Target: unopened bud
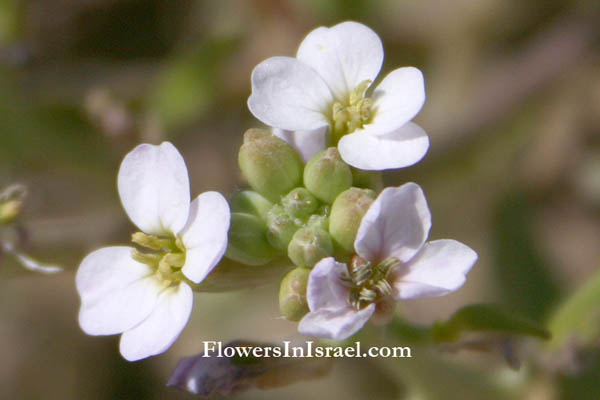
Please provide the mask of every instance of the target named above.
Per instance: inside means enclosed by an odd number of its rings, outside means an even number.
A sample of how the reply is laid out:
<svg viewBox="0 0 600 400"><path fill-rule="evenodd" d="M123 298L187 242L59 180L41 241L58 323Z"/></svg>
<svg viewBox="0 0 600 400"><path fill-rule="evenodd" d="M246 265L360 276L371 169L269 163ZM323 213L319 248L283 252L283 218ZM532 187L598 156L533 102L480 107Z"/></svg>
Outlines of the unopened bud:
<svg viewBox="0 0 600 400"><path fill-rule="evenodd" d="M252 188L268 199L273 202L278 202L281 196L301 184L303 164L299 154L285 142L266 130L258 129L249 129L244 135L244 142L240 149L238 160L239 165L244 176Z"/></svg>
<svg viewBox="0 0 600 400"><path fill-rule="evenodd" d="M333 239L341 248L350 253L354 251L354 243L357 232L361 222L362 218L376 197L375 192L369 189L361 189L352 187L339 195L333 203L329 220L329 231Z"/></svg>
<svg viewBox="0 0 600 400"><path fill-rule="evenodd" d="M13 221L20 214L22 207L22 200L10 200L0 204L0 224L7 224Z"/></svg>
<svg viewBox="0 0 600 400"><path fill-rule="evenodd" d="M340 193L352 186L352 172L350 168L341 158L337 148L332 147L315 154L308 162L304 170L304 183L307 189L321 201L331 204Z"/></svg>
<svg viewBox="0 0 600 400"><path fill-rule="evenodd" d="M306 188L295 188L285 196L282 198L281 202L285 211L292 216L297 218L304 219L316 211L319 205L318 201Z"/></svg>
<svg viewBox="0 0 600 400"><path fill-rule="evenodd" d="M265 264L271 260L275 253L275 251L269 244L266 237L266 228L262 219L254 215L243 213L231 213L231 225L229 231L229 240L226 255L229 258L244 264L253 266Z"/></svg>
<svg viewBox="0 0 600 400"><path fill-rule="evenodd" d="M306 298L306 291L310 269L301 267L297 267L286 274L280 284L279 297L279 308L282 316L291 321L299 321L303 316L307 314L309 310Z"/></svg>
<svg viewBox="0 0 600 400"><path fill-rule="evenodd" d="M267 213L273 205L271 202L257 192L246 190L235 194L230 199L230 205L233 212L245 213L258 216L264 219Z"/></svg>
<svg viewBox="0 0 600 400"><path fill-rule="evenodd" d="M298 267L312 267L323 258L333 255L333 244L330 235L323 229L316 227L305 227L298 230L294 235L288 246L288 256Z"/></svg>
<svg viewBox="0 0 600 400"><path fill-rule="evenodd" d="M329 223L329 217L326 215L316 214L312 214L309 218L305 226L319 228L328 231Z"/></svg>
<svg viewBox="0 0 600 400"><path fill-rule="evenodd" d="M288 214L281 205L277 204L271 208L267 214L266 220L267 230L267 239L272 246L280 250L286 250L294 234L302 225L302 221Z"/></svg>
<svg viewBox="0 0 600 400"><path fill-rule="evenodd" d="M0 224L8 224L18 217L21 212L27 190L26 187L20 184L12 184L0 191Z"/></svg>

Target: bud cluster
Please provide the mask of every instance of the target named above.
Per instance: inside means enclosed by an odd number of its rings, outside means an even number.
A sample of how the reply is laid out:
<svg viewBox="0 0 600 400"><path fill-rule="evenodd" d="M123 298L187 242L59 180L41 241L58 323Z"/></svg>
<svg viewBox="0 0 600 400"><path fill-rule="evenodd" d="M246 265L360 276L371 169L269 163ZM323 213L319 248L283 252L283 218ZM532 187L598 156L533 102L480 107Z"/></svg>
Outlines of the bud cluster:
<svg viewBox="0 0 600 400"><path fill-rule="evenodd" d="M291 146L267 130L251 129L245 133L238 160L242 173L252 189L241 191L230 198L232 216L226 257L250 266L264 265L278 256L286 256L297 268L289 272L280 283L280 308L283 315L292 320L299 320L308 310L306 303L306 284L310 269L323 258L348 259L354 252L353 244L362 217L376 197L376 192L381 186L380 174L353 169L342 160L336 147L330 147L316 154L304 165L300 156Z"/></svg>

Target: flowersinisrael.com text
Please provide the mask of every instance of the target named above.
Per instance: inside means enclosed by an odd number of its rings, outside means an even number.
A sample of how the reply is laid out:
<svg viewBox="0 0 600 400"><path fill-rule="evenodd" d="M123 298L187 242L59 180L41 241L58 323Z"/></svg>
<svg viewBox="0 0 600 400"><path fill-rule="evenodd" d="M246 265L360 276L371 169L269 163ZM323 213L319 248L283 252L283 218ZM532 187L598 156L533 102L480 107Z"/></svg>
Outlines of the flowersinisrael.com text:
<svg viewBox="0 0 600 400"><path fill-rule="evenodd" d="M390 358L411 358L412 356L410 347L402 346L389 347L385 346L381 347L370 347L363 349L360 342L354 342L353 346L327 346L315 345L313 341L306 341L304 346L293 346L290 341L283 341L281 346L264 347L256 346L225 346L221 341L203 341L203 353L202 357L225 357L229 358L233 357L278 358L295 358L314 357L337 358L373 358L377 357Z"/></svg>

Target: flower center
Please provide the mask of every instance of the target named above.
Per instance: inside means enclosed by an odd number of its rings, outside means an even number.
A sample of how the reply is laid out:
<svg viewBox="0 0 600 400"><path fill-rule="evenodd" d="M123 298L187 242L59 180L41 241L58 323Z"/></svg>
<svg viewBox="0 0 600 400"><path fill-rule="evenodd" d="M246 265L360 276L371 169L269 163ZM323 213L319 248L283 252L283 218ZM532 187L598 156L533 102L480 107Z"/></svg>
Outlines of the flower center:
<svg viewBox="0 0 600 400"><path fill-rule="evenodd" d="M365 80L358 85L354 90L350 92L347 103L338 102L334 102L332 106L332 120L333 138L336 144L343 136L363 127L364 124L370 121L373 114L372 110L373 102L371 98L365 98L366 91L371 84L371 80Z"/></svg>
<svg viewBox="0 0 600 400"><path fill-rule="evenodd" d="M141 232L137 232L132 235L132 241L145 249L141 251L134 248L132 256L135 260L150 266L155 272L159 279L168 285L172 283L177 283L185 279L181 269L185 262L185 248L179 238L168 238L151 235Z"/></svg>
<svg viewBox="0 0 600 400"><path fill-rule="evenodd" d="M354 255L351 260L347 271L342 277L342 281L350 290L350 296L349 301L353 308L359 310L370 304L378 302L392 295L392 288L387 279L389 272L401 262L397 259L392 257L388 258L376 265L363 259L357 255Z"/></svg>

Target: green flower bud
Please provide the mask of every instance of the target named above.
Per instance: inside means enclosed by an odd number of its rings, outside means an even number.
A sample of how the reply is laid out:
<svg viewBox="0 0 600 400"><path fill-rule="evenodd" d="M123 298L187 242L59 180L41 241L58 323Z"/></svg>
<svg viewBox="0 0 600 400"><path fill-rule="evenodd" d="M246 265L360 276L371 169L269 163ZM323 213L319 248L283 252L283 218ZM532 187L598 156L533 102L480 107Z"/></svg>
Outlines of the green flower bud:
<svg viewBox="0 0 600 400"><path fill-rule="evenodd" d="M265 264L273 258L275 251L269 244L266 238L266 228L262 219L254 215L243 213L231 213L231 224L229 232L229 241L226 256L235 261L248 265L256 266Z"/></svg>
<svg viewBox="0 0 600 400"><path fill-rule="evenodd" d="M301 267L297 267L286 274L280 284L279 297L279 308L282 315L287 319L291 321L299 321L303 316L307 314L309 310L306 298L306 291L310 269Z"/></svg>
<svg viewBox="0 0 600 400"><path fill-rule="evenodd" d="M235 194L230 199L230 205L233 212L237 212L250 214L258 216L264 219L267 213L273 205L270 201L265 198L258 193L253 191L246 190Z"/></svg>
<svg viewBox="0 0 600 400"><path fill-rule="evenodd" d="M0 191L0 225L11 223L18 217L21 212L26 194L27 190L26 187L20 184L12 184Z"/></svg>
<svg viewBox="0 0 600 400"><path fill-rule="evenodd" d="M307 189L321 201L331 204L340 193L352 186L352 172L350 168L341 158L337 148L331 147L314 155L308 162L304 170L304 183Z"/></svg>
<svg viewBox="0 0 600 400"><path fill-rule="evenodd" d="M267 214L266 220L267 230L267 239L272 246L280 250L286 250L295 232L303 225L302 221L288 214L281 205L277 204L271 208Z"/></svg>
<svg viewBox="0 0 600 400"><path fill-rule="evenodd" d="M334 241L344 250L350 253L354 251L354 241L362 218L374 200L376 196L375 192L369 189L361 189L352 187L339 195L335 200L332 206L329 221L329 231Z"/></svg>
<svg viewBox="0 0 600 400"><path fill-rule="evenodd" d="M295 188L284 197L282 198L281 202L285 211L290 215L297 218L304 219L317 210L319 203L317 199L305 188Z"/></svg>
<svg viewBox="0 0 600 400"><path fill-rule="evenodd" d="M352 168L353 182L354 187L370 189L378 193L383 189L383 177L381 171L369 171Z"/></svg>
<svg viewBox="0 0 600 400"><path fill-rule="evenodd" d="M17 218L21 211L22 205L22 201L18 200L10 200L0 204L0 224L7 224L11 222Z"/></svg>
<svg viewBox="0 0 600 400"><path fill-rule="evenodd" d="M298 153L286 143L265 130L259 129L249 129L244 135L244 142L239 151L238 162L244 176L252 188L271 201L276 203L281 196L301 184L303 164Z"/></svg>
<svg viewBox="0 0 600 400"><path fill-rule="evenodd" d="M298 230L294 235L288 246L288 256L297 266L304 267L312 267L323 258L333 255L333 244L330 235L323 229L316 227L305 227Z"/></svg>
<svg viewBox="0 0 600 400"><path fill-rule="evenodd" d="M306 224L306 226L311 227L323 229L323 230L328 231L329 221L329 217L326 215L315 214L310 216Z"/></svg>

